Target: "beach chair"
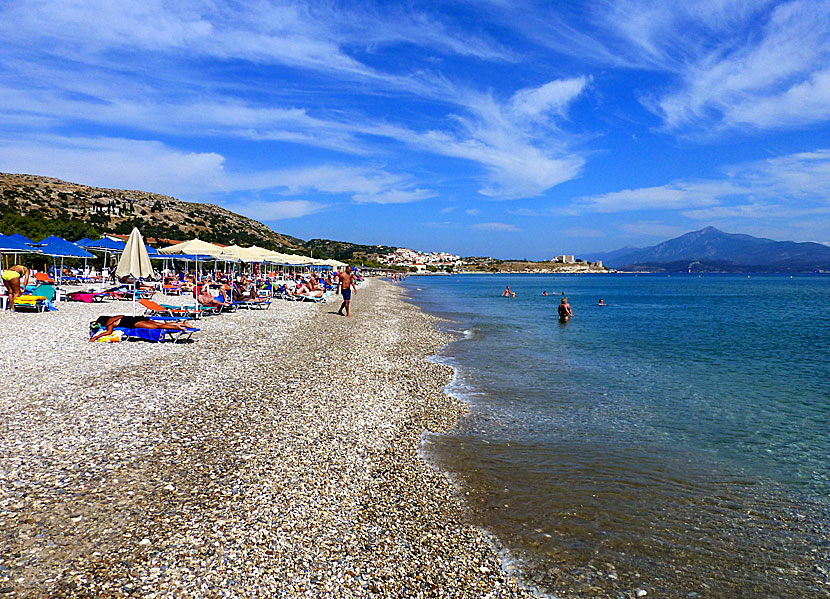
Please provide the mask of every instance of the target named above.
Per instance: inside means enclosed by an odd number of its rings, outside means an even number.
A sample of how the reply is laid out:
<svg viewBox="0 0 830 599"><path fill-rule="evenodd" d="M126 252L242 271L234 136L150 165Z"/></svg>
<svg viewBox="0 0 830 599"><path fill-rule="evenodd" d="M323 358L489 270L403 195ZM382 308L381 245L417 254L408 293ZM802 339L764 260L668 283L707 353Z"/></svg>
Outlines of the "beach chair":
<svg viewBox="0 0 830 599"><path fill-rule="evenodd" d="M78 301L88 303L93 303L95 302L102 303L107 294L104 293L100 293L92 291L77 291L66 294L66 299L69 301Z"/></svg>
<svg viewBox="0 0 830 599"><path fill-rule="evenodd" d="M183 320L200 317L201 312L186 306L168 306L160 304L152 300L146 299L139 299L138 301L146 310L145 314L149 316L160 316L177 317Z"/></svg>
<svg viewBox="0 0 830 599"><path fill-rule="evenodd" d="M16 297L15 302L14 311L27 311L44 312L46 308L47 297L38 295L24 295Z"/></svg>
<svg viewBox="0 0 830 599"><path fill-rule="evenodd" d="M39 273L34 273L34 279L39 283L44 283L54 285L56 284L56 281L47 274L38 272Z"/></svg>
<svg viewBox="0 0 830 599"><path fill-rule="evenodd" d="M127 339L138 340L143 340L160 343L166 341L177 343L187 341L192 337L193 333L197 332L201 329L189 327L185 330L179 331L160 329L132 328L116 327L114 329L122 332Z"/></svg>

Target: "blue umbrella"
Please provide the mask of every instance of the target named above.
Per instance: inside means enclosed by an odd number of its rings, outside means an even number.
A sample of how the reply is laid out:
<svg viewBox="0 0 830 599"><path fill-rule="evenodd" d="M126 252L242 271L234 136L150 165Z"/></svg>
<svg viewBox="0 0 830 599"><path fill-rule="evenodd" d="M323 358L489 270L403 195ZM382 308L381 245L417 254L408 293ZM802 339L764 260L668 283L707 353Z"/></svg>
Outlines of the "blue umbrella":
<svg viewBox="0 0 830 599"><path fill-rule="evenodd" d="M80 247L85 247L87 244L92 243L92 239L91 241L90 239L85 237L75 242L74 243Z"/></svg>
<svg viewBox="0 0 830 599"><path fill-rule="evenodd" d="M91 241L83 246L89 250L100 250L108 252L123 252L126 244L123 242L104 237L98 240Z"/></svg>
<svg viewBox="0 0 830 599"><path fill-rule="evenodd" d="M24 244L33 245L35 242L18 233L13 234L7 237L9 237Z"/></svg>
<svg viewBox="0 0 830 599"><path fill-rule="evenodd" d="M63 268L63 260L68 257L73 258L89 258L95 256L71 242L55 237L52 241L44 245L39 248L40 252L45 255L52 256L54 263L57 272L57 258L61 257L61 272ZM59 281L59 276L55 278Z"/></svg>
<svg viewBox="0 0 830 599"><path fill-rule="evenodd" d="M79 247L73 243L59 238L55 238L38 248L40 252L46 255L54 257L89 258L95 256L84 249Z"/></svg>
<svg viewBox="0 0 830 599"><path fill-rule="evenodd" d="M40 250L31 247L11 236L0 235L0 253L40 253Z"/></svg>

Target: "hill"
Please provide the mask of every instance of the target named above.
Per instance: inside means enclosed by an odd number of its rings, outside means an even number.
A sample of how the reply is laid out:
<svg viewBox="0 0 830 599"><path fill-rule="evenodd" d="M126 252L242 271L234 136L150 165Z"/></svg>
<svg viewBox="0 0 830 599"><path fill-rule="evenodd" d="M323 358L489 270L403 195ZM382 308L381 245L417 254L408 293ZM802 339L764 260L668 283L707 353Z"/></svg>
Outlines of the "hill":
<svg viewBox="0 0 830 599"><path fill-rule="evenodd" d="M650 247L642 248L626 248L605 254L598 254L593 258L602 260L608 266L630 270L654 270L672 272L701 268L708 272L741 272L752 271L805 272L830 269L830 248L821 244L808 242L777 241L740 234L725 233L711 226Z"/></svg>
<svg viewBox="0 0 830 599"><path fill-rule="evenodd" d="M184 240L197 236L202 240L224 244L256 245L277 250L297 250L302 248L302 240L275 232L264 224L215 205L185 202L169 196L140 191L91 187L42 176L0 173L0 232L7 234L18 232L38 240L51 234L72 239L104 233L120 233L129 234L134 226L139 227L145 237Z"/></svg>
<svg viewBox="0 0 830 599"><path fill-rule="evenodd" d="M384 256L395 251L397 248L392 246L376 245L365 245L348 242L328 240L326 239L312 239L302 244L303 248L312 251L314 256L323 256L340 260L347 260L372 258L376 256Z"/></svg>

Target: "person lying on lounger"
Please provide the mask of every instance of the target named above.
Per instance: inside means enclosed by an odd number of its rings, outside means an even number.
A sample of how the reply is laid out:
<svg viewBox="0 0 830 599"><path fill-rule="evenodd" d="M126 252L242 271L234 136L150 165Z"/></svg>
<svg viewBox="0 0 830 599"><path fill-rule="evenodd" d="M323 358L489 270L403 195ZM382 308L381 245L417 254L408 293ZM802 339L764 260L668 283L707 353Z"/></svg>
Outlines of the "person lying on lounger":
<svg viewBox="0 0 830 599"><path fill-rule="evenodd" d="M219 288L220 295L214 297L211 295L208 283L200 283L195 288L194 295L200 305L219 308L231 304L223 287Z"/></svg>
<svg viewBox="0 0 830 599"><path fill-rule="evenodd" d="M169 322L159 322L151 320L144 316L134 316L117 315L113 316L100 316L95 322L103 329L89 339L89 341L93 342L104 336L112 334L114 327L154 329L177 330L187 330L188 328L185 324Z"/></svg>

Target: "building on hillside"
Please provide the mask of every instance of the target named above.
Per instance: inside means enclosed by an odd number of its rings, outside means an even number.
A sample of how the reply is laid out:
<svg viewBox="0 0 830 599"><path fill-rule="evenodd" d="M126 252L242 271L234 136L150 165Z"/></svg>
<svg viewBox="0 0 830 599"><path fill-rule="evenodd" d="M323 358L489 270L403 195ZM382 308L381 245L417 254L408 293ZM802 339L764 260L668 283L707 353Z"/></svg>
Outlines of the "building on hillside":
<svg viewBox="0 0 830 599"><path fill-rule="evenodd" d="M559 255L554 257L551 261L553 262L567 264L574 264L576 261L574 255Z"/></svg>

